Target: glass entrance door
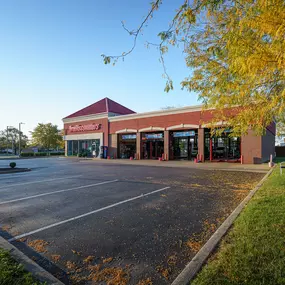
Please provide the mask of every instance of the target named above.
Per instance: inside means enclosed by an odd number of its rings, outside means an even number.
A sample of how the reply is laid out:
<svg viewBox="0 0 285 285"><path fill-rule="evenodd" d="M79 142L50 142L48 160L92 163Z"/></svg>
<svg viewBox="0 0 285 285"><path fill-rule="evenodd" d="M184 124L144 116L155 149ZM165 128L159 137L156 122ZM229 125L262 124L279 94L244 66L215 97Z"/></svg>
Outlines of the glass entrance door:
<svg viewBox="0 0 285 285"><path fill-rule="evenodd" d="M181 159L190 160L195 156L194 153L195 152L194 145L194 139L192 139L189 137L185 138L174 138L174 143L173 147L174 151L174 159Z"/></svg>
<svg viewBox="0 0 285 285"><path fill-rule="evenodd" d="M143 158L146 159L156 159L161 158L163 153L164 153L164 141L163 132L160 132L156 133L143 133L142 136L142 142Z"/></svg>
<svg viewBox="0 0 285 285"><path fill-rule="evenodd" d="M92 156L95 157L99 157L100 151L100 139L96 139L92 141Z"/></svg>
<svg viewBox="0 0 285 285"><path fill-rule="evenodd" d="M164 142L162 141L146 141L144 142L143 143L143 158L146 159L156 159L160 157L162 157L162 155L164 151Z"/></svg>
<svg viewBox="0 0 285 285"><path fill-rule="evenodd" d="M174 158L177 159L188 159L189 155L189 139L187 138L174 138Z"/></svg>

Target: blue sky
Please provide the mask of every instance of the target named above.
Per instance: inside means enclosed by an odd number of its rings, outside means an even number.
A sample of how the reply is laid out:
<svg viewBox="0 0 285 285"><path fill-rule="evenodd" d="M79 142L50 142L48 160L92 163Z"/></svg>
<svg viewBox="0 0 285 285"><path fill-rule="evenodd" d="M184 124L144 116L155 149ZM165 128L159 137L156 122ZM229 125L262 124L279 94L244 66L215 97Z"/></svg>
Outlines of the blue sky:
<svg viewBox="0 0 285 285"><path fill-rule="evenodd" d="M161 31L166 29L180 1L166 0L138 41L136 50L122 62L118 63L115 67L111 65L104 65L101 54L119 54L127 50L132 44L132 40L122 28L119 21L124 20L128 28L136 28L148 11L150 0L111 0L107 1L91 0L0 0L0 34L1 38L0 57L0 131L8 125L17 126L20 121L25 123L22 128L26 134L39 123L51 122L62 127L62 118L106 96L138 112L157 110L167 106L183 106L197 104L197 95L181 90L179 82L191 72L185 65L181 49L171 49L166 56L166 62L169 73L174 81L175 90L169 93L164 92L165 81L162 77L163 70L159 60L159 54L155 48L148 49L144 46L146 41L157 42L157 34Z"/></svg>

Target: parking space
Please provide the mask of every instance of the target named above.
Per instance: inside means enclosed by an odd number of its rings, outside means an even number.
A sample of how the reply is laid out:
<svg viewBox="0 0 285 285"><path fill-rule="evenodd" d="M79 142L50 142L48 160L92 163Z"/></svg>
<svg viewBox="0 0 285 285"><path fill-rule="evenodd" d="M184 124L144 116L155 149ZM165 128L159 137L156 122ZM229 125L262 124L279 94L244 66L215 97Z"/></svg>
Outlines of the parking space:
<svg viewBox="0 0 285 285"><path fill-rule="evenodd" d="M154 284L170 284L218 226L264 175L260 173L215 171L194 169L153 167L80 162L56 158L38 161L32 172L14 176L10 175L0 176L0 221L2 229L1 234L16 246L23 250L34 259L38 258L37 252L47 260L51 261L53 266L42 260L38 262L66 283L75 284L105 284L112 280L116 284L146 284L151 279ZM25 159L25 167L36 162ZM139 283L142 279L146 283Z"/></svg>

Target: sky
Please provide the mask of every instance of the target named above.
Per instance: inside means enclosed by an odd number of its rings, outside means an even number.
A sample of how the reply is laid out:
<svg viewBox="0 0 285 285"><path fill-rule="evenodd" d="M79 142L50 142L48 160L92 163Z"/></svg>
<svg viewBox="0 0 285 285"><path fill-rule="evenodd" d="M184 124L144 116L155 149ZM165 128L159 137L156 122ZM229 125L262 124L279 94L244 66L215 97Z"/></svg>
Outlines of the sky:
<svg viewBox="0 0 285 285"><path fill-rule="evenodd" d="M133 53L115 65L104 65L101 54L112 55L118 55L132 47L132 39L121 26L122 19L129 29L136 29L150 8L150 0L111 0L107 1L91 0L0 0L0 131L9 126L18 127L19 122L23 122L22 129L26 135L35 128L38 123L46 123L50 122L63 128L62 118L103 98L107 97L137 112L144 112L157 110L169 106L177 107L198 104L197 95L181 89L180 82L192 73L186 66L181 48L171 48L165 59L167 69L174 82L174 91L168 93L164 92L165 80L162 76L163 70L159 60L158 51L154 48L147 49L145 45L146 41L158 42L157 34L161 31L166 30L170 21L179 5L179 1L165 0L160 10L156 12L142 36L138 40L136 48Z"/></svg>

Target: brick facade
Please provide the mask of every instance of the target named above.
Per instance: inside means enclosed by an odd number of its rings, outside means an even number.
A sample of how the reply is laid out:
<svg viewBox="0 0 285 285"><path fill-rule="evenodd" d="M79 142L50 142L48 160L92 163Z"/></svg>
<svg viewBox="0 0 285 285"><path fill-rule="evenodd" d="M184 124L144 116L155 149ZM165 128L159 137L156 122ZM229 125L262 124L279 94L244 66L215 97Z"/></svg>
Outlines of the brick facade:
<svg viewBox="0 0 285 285"><path fill-rule="evenodd" d="M116 121L110 121L110 133L115 133L120 130L127 128L128 129L134 129L139 130L144 128L153 127L167 128L173 126L184 124L191 124L199 126L203 122L209 121L212 117L211 112L207 112L203 113L200 110L195 112L188 112L178 114L174 114L157 116L152 116L145 118L141 118L127 119L129 117L125 115L126 119L124 120Z"/></svg>
<svg viewBox="0 0 285 285"><path fill-rule="evenodd" d="M200 106L196 107L188 107L170 110L138 114L130 114L115 116L108 113L104 114L95 115L87 115L85 121L85 117L71 118L66 117L64 120L64 128L66 136L78 135L80 141L80 135L91 134L101 134L103 139L100 144L108 147L108 155L114 158L118 158L118 134L136 134L135 159L142 159L142 133L157 132L163 133L164 159L167 160L174 158L170 145L173 139L170 135L170 132L177 131L184 131L195 130L198 134L198 155L204 162L205 156L205 130L203 126L213 118L213 110L202 112ZM255 136L251 130L246 135L241 138L241 154L243 157L243 163L247 164L256 163L261 163L269 159L270 154L274 154L274 149L276 126L273 122L267 129L265 136ZM84 130L84 127L89 125L100 124L99 130ZM94 120L88 117L94 116ZM73 127L72 131L69 126Z"/></svg>

